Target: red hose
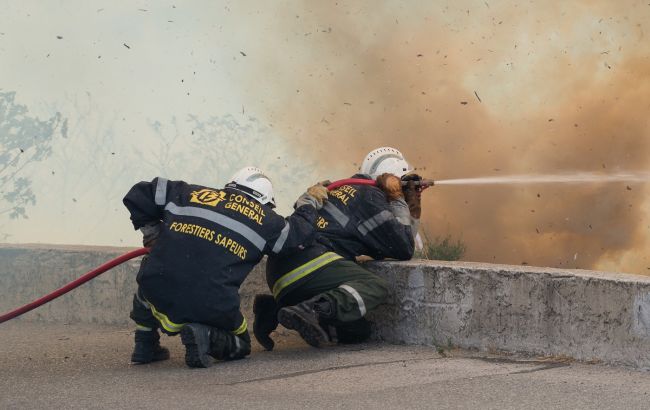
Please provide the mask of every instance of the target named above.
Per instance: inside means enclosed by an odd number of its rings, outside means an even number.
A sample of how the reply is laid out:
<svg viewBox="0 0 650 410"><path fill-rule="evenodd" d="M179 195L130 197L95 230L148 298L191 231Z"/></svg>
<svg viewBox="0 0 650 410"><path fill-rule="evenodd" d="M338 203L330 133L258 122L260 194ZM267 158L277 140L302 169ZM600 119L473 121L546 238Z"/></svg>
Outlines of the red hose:
<svg viewBox="0 0 650 410"><path fill-rule="evenodd" d="M127 253L107 262L64 286L28 304L0 316L0 324L21 315L34 309L76 288L94 278L104 272L133 258L149 253L149 248L141 248Z"/></svg>
<svg viewBox="0 0 650 410"><path fill-rule="evenodd" d="M376 185L376 181L374 180L363 179L353 178L344 179L332 182L327 187L330 191L340 187L344 185Z"/></svg>
<svg viewBox="0 0 650 410"><path fill-rule="evenodd" d="M85 274L77 279L54 291L28 304L4 314L0 318L0 324L19 316L55 299L76 288L110 269L136 257L144 255L149 253L149 248L141 248L125 254L105 263L97 268ZM349 178L340 180L330 183L327 187L330 191L344 185L375 185L375 180Z"/></svg>

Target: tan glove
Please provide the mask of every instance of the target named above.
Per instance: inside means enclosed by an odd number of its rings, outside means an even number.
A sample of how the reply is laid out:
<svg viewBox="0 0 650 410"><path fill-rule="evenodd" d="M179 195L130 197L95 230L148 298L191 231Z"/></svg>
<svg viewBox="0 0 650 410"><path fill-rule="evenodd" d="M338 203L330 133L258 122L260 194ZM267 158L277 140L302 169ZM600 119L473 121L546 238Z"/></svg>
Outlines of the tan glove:
<svg viewBox="0 0 650 410"><path fill-rule="evenodd" d="M308 194L315 198L318 202L322 204L327 198L328 196L328 191L326 187L321 183L312 186L307 189L307 194Z"/></svg>
<svg viewBox="0 0 650 410"><path fill-rule="evenodd" d="M327 188L320 184L316 184L308 188L304 194L299 197L294 206L296 209L301 206L306 205L310 205L318 210L322 208L324 202L327 198L328 192Z"/></svg>
<svg viewBox="0 0 650 410"><path fill-rule="evenodd" d="M401 182L399 178L393 174L385 173L376 178L376 186L382 190L385 194L389 202L402 198L403 198L403 194L401 186Z"/></svg>

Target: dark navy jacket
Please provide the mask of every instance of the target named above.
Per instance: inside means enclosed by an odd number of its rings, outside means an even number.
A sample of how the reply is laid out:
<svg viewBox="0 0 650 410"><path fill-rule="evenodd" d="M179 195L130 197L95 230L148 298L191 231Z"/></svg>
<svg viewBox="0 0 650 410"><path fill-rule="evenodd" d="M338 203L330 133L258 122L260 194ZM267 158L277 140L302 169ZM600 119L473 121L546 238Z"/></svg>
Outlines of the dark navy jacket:
<svg viewBox="0 0 650 410"><path fill-rule="evenodd" d="M137 278L142 293L148 302L175 323L199 322L232 331L242 325L243 318L239 310L240 302L238 289L248 274L264 255L287 255L313 243L316 211L312 206L304 205L286 219L275 213L270 207L262 205L240 191L228 188L218 189L158 178L150 182L141 182L132 187L123 200L130 213L135 229L161 221L161 232Z"/></svg>
<svg viewBox="0 0 650 410"><path fill-rule="evenodd" d="M298 272L301 267L306 266L319 258L325 262L333 262L336 258L323 258L324 253L332 252L343 258L354 261L356 256L367 255L377 259L389 258L403 260L412 258L414 251L414 234L406 203L401 200L389 204L383 191L375 186L367 185L345 185L329 192L328 200L318 214L316 222L317 235L316 243L300 252L289 255L271 255L267 262L267 281L271 290L278 289L276 282L280 279L285 280L288 272ZM274 292L275 297L299 284L299 280L282 286L283 290ZM353 178L372 179L368 176L357 174ZM395 207L402 207L401 212L394 212ZM307 280L306 275L300 280Z"/></svg>

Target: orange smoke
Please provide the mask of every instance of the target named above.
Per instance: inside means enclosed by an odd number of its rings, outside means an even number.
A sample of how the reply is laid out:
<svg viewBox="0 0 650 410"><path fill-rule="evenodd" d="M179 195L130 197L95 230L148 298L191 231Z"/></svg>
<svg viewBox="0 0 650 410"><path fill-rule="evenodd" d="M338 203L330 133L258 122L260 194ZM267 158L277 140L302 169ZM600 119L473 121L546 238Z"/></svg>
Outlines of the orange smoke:
<svg viewBox="0 0 650 410"><path fill-rule="evenodd" d="M643 34L647 22L636 3L626 5L592 2L529 6L462 1L443 5L425 5L404 9L390 3L378 9L370 3L331 7L309 3L303 9L277 19L289 34L266 56L276 67L270 87L278 102L270 113L276 125L304 151L299 154L316 156L324 178L331 175L333 167L342 167L354 174L365 153L384 144L399 148L423 175L436 179L528 173L552 173L576 171L642 170L650 169L650 47ZM451 234L467 244L466 260L579 268L605 268L650 274L650 264L645 254L649 241L648 186L615 183L603 185L471 186L439 186L426 191L422 223L430 236ZM285 58L292 51L310 57L294 60Z"/></svg>

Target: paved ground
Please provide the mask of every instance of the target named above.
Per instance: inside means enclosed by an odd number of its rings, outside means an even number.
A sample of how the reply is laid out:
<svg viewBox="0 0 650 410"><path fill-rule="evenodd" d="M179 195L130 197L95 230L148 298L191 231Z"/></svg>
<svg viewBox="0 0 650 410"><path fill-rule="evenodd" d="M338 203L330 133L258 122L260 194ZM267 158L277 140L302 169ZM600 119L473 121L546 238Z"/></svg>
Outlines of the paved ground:
<svg viewBox="0 0 650 410"><path fill-rule="evenodd" d="M183 361L183 350L179 338L163 338L163 344L171 349L173 357L170 361L143 366L132 366L127 363L131 348L132 333L123 328L76 325L35 324L16 321L0 325L0 409L61 408L129 408L210 408L281 409L304 408L541 409L645 409L650 408L650 373L621 368L529 358L495 357L460 351L437 352L433 348L374 344L313 350L287 332L280 335L280 345L275 352L262 352L256 345L252 357L241 361L217 364L210 369L187 369Z"/></svg>

